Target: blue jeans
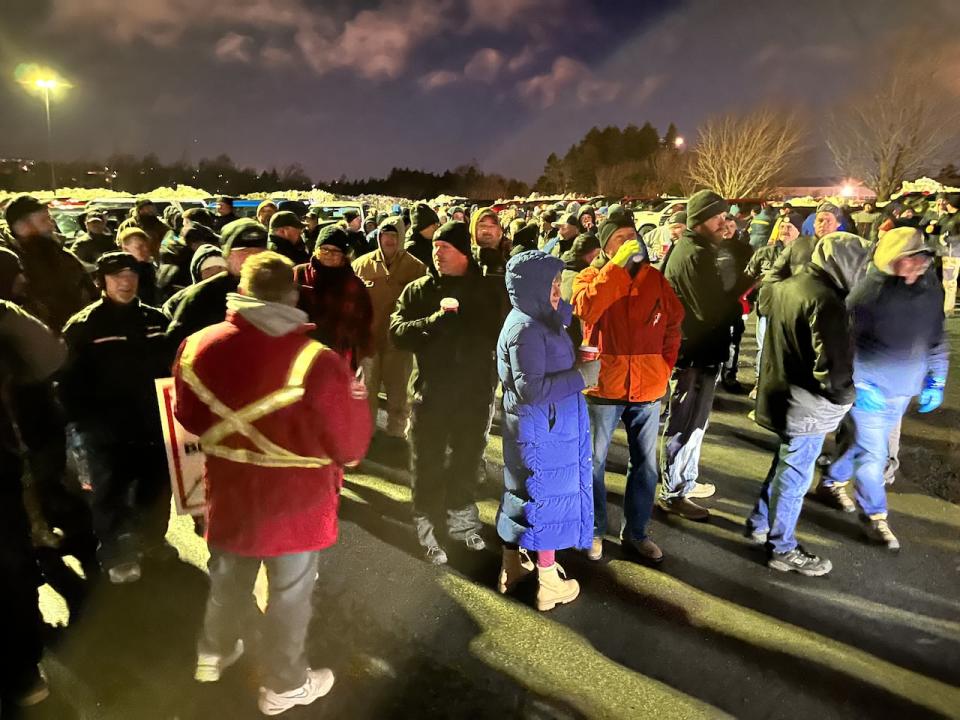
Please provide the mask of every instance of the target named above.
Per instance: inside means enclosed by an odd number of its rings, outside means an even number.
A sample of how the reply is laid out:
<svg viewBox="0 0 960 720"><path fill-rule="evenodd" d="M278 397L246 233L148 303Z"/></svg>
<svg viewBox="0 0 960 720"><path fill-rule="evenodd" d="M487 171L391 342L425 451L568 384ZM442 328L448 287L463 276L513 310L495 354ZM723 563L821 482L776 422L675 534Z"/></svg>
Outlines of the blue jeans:
<svg viewBox="0 0 960 720"><path fill-rule="evenodd" d="M628 440L629 454L621 534L640 541L647 536L647 528L652 512L658 478L656 450L661 402L655 401L648 403L634 403L622 405L587 403L590 418L593 462L594 537L602 537L607 532L606 495L604 477L606 460L613 432L622 419L624 423Z"/></svg>
<svg viewBox="0 0 960 720"><path fill-rule="evenodd" d="M825 438L823 434L790 438L780 443L754 509L747 521L749 531L768 531L768 544L775 552L786 553L798 546L795 534L796 525L802 508L804 497L813 480L816 462L820 454Z"/></svg>
<svg viewBox="0 0 960 720"><path fill-rule="evenodd" d="M856 502L871 519L884 519L887 514L887 502L884 476L889 460L889 437L899 424L911 398L907 396L886 397L886 408L877 412L868 412L854 406L850 412L854 427L854 440L848 449L831 465L823 484L827 486L846 484L852 477L854 481Z"/></svg>

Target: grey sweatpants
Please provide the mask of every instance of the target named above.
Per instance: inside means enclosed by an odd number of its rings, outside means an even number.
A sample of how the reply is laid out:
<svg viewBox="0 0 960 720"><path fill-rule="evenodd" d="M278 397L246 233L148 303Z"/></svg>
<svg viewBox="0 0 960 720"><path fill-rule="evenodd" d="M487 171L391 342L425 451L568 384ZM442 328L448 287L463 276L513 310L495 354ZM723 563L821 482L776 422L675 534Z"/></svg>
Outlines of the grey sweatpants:
<svg viewBox="0 0 960 720"><path fill-rule="evenodd" d="M276 692L285 692L299 687L305 682L308 665L305 650L305 638L312 614L311 597L317 576L318 552L310 552L262 558L240 556L211 547L209 561L210 591L198 644L198 653L228 656L234 649L237 639L244 638L246 648L252 648L260 665L262 685ZM261 562L266 566L269 594L269 600L265 614L260 614L253 595L254 586Z"/></svg>

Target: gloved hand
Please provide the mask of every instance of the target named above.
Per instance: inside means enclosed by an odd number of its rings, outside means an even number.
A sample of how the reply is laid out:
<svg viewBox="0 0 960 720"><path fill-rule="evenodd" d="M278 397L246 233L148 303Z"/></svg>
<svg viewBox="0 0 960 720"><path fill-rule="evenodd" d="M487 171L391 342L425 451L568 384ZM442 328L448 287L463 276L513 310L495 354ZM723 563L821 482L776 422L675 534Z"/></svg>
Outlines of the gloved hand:
<svg viewBox="0 0 960 720"><path fill-rule="evenodd" d="M855 385L856 392L855 407L866 412L879 412L885 409L886 404L886 400L882 392L875 385L868 383L859 383Z"/></svg>
<svg viewBox="0 0 960 720"><path fill-rule="evenodd" d="M598 383L600 370L600 359L583 362L578 362L575 367L583 379L585 384L585 388L589 388L596 387Z"/></svg>
<svg viewBox="0 0 960 720"><path fill-rule="evenodd" d="M935 377L928 375L925 379L922 391L919 397L919 403L918 412L923 413L929 413L941 406L944 399L944 395L945 379Z"/></svg>
<svg viewBox="0 0 960 720"><path fill-rule="evenodd" d="M644 255L638 240L632 240L624 243L617 251L611 259L611 262L621 267L625 267L634 255Z"/></svg>
<svg viewBox="0 0 960 720"><path fill-rule="evenodd" d="M438 310L430 316L430 326L438 331L444 331L456 323L459 316L458 312L446 312L442 310Z"/></svg>

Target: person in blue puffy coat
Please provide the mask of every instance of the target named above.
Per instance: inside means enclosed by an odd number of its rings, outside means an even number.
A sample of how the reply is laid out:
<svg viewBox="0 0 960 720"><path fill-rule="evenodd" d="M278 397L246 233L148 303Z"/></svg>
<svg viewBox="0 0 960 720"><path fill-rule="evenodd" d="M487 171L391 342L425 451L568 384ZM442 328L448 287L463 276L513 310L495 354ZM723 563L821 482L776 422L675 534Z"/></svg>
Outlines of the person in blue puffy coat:
<svg viewBox="0 0 960 720"><path fill-rule="evenodd" d="M582 391L598 382L599 361L576 362L573 345L565 329L572 319L572 306L560 298L561 259L534 249L515 255L507 265L506 284L512 306L499 337L497 349L498 374L503 386L503 445L505 490L497 517L497 532L505 543L498 588L503 594L534 570L527 551L537 552L537 609L546 610L575 599L580 592L577 581L564 579L562 568L555 561L555 549L590 548L593 532L592 464L588 414Z"/></svg>

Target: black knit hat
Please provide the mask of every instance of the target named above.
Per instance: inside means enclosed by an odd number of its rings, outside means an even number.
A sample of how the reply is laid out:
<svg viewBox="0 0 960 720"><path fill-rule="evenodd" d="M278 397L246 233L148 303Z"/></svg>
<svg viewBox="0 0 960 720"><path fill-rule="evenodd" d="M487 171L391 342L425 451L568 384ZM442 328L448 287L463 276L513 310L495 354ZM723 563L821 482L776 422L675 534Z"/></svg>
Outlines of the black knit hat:
<svg viewBox="0 0 960 720"><path fill-rule="evenodd" d="M686 208L688 222L687 226L691 228L713 217L729 210L729 205L725 199L712 190L700 190L689 199Z"/></svg>
<svg viewBox="0 0 960 720"><path fill-rule="evenodd" d="M600 248L603 250L611 236L618 230L624 228L636 228L632 218L626 212L617 212L607 219L600 228L598 237Z"/></svg>
<svg viewBox="0 0 960 720"><path fill-rule="evenodd" d="M555 223L557 219L558 215L555 209L548 209L541 212L540 219L544 222L551 224Z"/></svg>
<svg viewBox="0 0 960 720"><path fill-rule="evenodd" d="M413 233L417 233L430 226L439 223L439 216L430 206L425 203L417 203L413 208L411 212L411 225Z"/></svg>
<svg viewBox="0 0 960 720"><path fill-rule="evenodd" d="M796 212L790 212L784 217L784 221L796 227L798 231L802 232L803 221L804 221L803 217L800 213Z"/></svg>
<svg viewBox="0 0 960 720"><path fill-rule="evenodd" d="M464 222L460 221L449 221L439 228L433 239L433 242L442 241L450 244L462 254L471 258L471 239L468 225Z"/></svg>
<svg viewBox="0 0 960 720"><path fill-rule="evenodd" d="M119 251L105 253L97 259L97 273L101 276L116 274L125 270L131 270L136 271L139 264L136 258L130 253Z"/></svg>
<svg viewBox="0 0 960 720"><path fill-rule="evenodd" d="M582 233L575 238L571 246L560 258L566 263L573 263L578 260L582 260L588 253L601 248L600 240L594 235L590 233Z"/></svg>
<svg viewBox="0 0 960 720"><path fill-rule="evenodd" d="M342 217L345 222L349 223L356 219L360 217L360 213L355 209L351 208L343 212Z"/></svg>
<svg viewBox="0 0 960 720"><path fill-rule="evenodd" d="M301 229L303 228L303 224L299 217L292 211L278 211L271 217L269 227L270 233L273 233L276 229L290 227Z"/></svg>
<svg viewBox="0 0 960 720"><path fill-rule="evenodd" d="M5 212L5 218L8 226L12 229L15 224L36 212L42 211L47 209L46 204L42 203L33 196L26 194L19 194L7 206Z"/></svg>
<svg viewBox="0 0 960 720"><path fill-rule="evenodd" d="M228 204L232 208L235 202L233 197L225 195L218 195L215 199L215 203L223 203Z"/></svg>
<svg viewBox="0 0 960 720"><path fill-rule="evenodd" d="M204 225L209 227L212 223L212 217L210 213L206 208L194 207L185 211L182 216L184 220L193 223Z"/></svg>
<svg viewBox="0 0 960 720"><path fill-rule="evenodd" d="M221 235L224 258L234 249L247 248L267 248L268 240L268 234L266 228L255 220L248 218L242 218L228 223L222 228Z"/></svg>
<svg viewBox="0 0 960 720"><path fill-rule="evenodd" d="M141 197L136 200L135 205L135 209L138 211L143 208L151 205L155 206L155 202L151 198L147 197Z"/></svg>
<svg viewBox="0 0 960 720"><path fill-rule="evenodd" d="M350 248L350 239L347 233L343 228L336 224L331 224L324 227L319 234L315 245L317 252L324 245L331 245L336 247L346 254Z"/></svg>
<svg viewBox="0 0 960 720"><path fill-rule="evenodd" d="M956 208L960 208L960 193L956 192L944 193L943 199L951 206Z"/></svg>
<svg viewBox="0 0 960 720"><path fill-rule="evenodd" d="M525 250L537 249L539 233L539 229L536 224L530 223L525 225L517 230L512 237L512 243L513 247L511 253L519 252L518 248Z"/></svg>

